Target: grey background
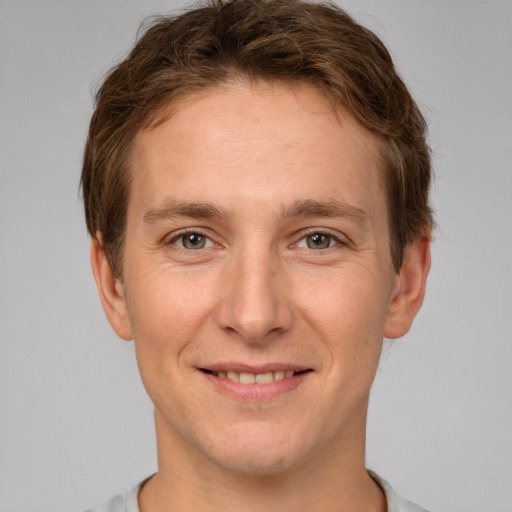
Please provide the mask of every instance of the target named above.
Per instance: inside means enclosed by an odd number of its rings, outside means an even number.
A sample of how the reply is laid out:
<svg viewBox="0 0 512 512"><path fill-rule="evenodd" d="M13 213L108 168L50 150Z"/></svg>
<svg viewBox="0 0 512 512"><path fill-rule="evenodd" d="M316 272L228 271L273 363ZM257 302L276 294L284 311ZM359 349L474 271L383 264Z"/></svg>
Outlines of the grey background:
<svg viewBox="0 0 512 512"><path fill-rule="evenodd" d="M103 74L132 45L138 25L145 16L175 8L178 2L149 0L83 1L0 0L0 511L80 511L126 489L156 469L151 406L139 382L132 345L115 339L102 313L89 267L88 242L77 192L82 148L92 107L91 92ZM508 0L348 0L342 3L361 22L376 31L390 47L396 63L429 120L437 179L433 197L439 228L433 248L433 266L426 301L411 333L385 351L373 391L368 430L368 465L394 484L398 492L435 512L512 512L512 167L512 2Z"/></svg>

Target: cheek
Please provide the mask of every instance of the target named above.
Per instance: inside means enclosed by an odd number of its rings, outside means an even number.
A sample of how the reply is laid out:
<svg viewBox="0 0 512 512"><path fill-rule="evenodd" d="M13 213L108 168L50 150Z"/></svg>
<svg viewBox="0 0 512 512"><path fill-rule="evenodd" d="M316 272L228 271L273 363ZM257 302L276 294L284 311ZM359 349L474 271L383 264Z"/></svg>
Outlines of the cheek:
<svg viewBox="0 0 512 512"><path fill-rule="evenodd" d="M186 385L184 381L192 371L186 363L197 348L200 330L211 309L207 293L200 293L200 286L191 287L189 278L180 279L173 275L163 272L153 277L146 275L142 279L132 281L129 298L129 310L133 331L137 362L141 378L145 388L158 410L179 410L185 412L190 405L186 399Z"/></svg>
<svg viewBox="0 0 512 512"><path fill-rule="evenodd" d="M328 273L325 279L313 278L303 278L297 286L302 318L319 334L326 350L330 353L331 364L344 367L346 371L368 367L368 358L378 360L382 344L385 320L389 301L389 292L380 272L371 272L366 268L354 267L350 269L337 269Z"/></svg>
<svg viewBox="0 0 512 512"><path fill-rule="evenodd" d="M133 281L129 291L129 312L134 334L136 350L141 373L164 374L172 373L174 367L180 364L182 356L192 349L197 338L196 334L209 316L212 309L212 294L207 292L207 285L203 281L185 276L174 275L170 272L164 272L154 276L145 275L143 279Z"/></svg>

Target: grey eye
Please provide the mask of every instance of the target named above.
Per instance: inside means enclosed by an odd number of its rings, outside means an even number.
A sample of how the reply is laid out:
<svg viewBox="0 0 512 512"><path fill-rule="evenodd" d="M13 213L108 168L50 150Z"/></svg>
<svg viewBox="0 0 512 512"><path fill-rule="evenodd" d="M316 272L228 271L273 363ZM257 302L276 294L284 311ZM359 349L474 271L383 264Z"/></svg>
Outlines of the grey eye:
<svg viewBox="0 0 512 512"><path fill-rule="evenodd" d="M308 248L313 249L325 249L331 247L332 237L326 234L320 233L314 233L307 236L306 239L306 244Z"/></svg>
<svg viewBox="0 0 512 512"><path fill-rule="evenodd" d="M205 247L208 239L204 236L198 233L188 233L182 236L177 240L181 240L182 246L187 249L201 249Z"/></svg>

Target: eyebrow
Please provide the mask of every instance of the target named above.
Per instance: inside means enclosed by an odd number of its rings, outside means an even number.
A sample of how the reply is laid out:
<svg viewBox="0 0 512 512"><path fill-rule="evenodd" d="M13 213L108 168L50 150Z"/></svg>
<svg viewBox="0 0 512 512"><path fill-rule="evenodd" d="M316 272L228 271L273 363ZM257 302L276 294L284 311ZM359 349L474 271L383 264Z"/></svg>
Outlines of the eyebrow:
<svg viewBox="0 0 512 512"><path fill-rule="evenodd" d="M212 218L216 219L225 218L230 216L227 212L207 202L182 202L171 199L167 199L160 206L148 208L143 215L144 223L151 224L177 217L188 217L200 219L203 218Z"/></svg>
<svg viewBox="0 0 512 512"><path fill-rule="evenodd" d="M319 217L342 218L359 223L365 223L369 220L367 212L361 209L342 201L332 199L324 201L311 200L299 200L295 202L289 207L285 209L281 212L281 218Z"/></svg>
<svg viewBox="0 0 512 512"><path fill-rule="evenodd" d="M331 200L321 201L308 199L306 200L298 200L288 207L283 207L277 219L314 217L344 218L359 223L364 223L368 221L368 216L365 211L342 201L336 200ZM230 213L208 202L182 202L169 198L164 201L160 206L147 208L143 216L143 221L147 224L152 224L174 218L179 217L187 217L199 219L223 219L231 217Z"/></svg>

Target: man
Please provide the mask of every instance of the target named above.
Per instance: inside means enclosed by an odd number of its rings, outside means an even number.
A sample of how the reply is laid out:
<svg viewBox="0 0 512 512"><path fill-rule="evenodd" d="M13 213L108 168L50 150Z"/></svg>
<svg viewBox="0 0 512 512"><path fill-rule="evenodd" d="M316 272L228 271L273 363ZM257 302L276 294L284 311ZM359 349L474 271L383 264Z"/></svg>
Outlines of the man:
<svg viewBox="0 0 512 512"><path fill-rule="evenodd" d="M365 429L369 394L384 339L405 335L422 303L430 261L429 245L432 221L428 201L430 165L423 118L398 75L382 42L336 7L290 0L233 0L212 3L173 18L160 18L148 29L127 58L112 71L99 90L85 153L82 181L88 229L92 237L92 266L103 306L114 331L125 340L134 339L141 377L155 408L158 472L126 495L116 497L94 511L166 512L197 511L418 511L422 508L398 498L385 481L365 468Z"/></svg>

